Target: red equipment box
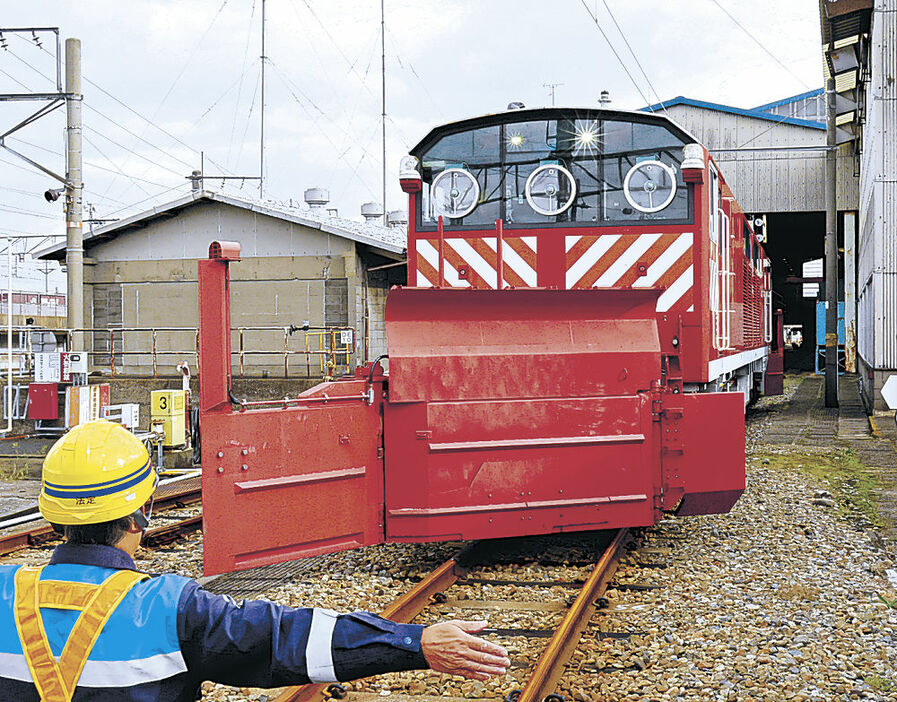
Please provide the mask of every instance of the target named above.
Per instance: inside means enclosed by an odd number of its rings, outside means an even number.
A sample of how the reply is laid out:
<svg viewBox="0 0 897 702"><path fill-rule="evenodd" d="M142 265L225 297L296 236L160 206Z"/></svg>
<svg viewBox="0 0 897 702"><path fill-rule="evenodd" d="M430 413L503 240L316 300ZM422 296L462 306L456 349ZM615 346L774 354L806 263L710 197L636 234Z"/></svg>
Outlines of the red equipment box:
<svg viewBox="0 0 897 702"><path fill-rule="evenodd" d="M58 384L53 382L47 383L33 383L29 384L28 393L28 406L27 410L28 418L34 420L54 420L58 418L59 410Z"/></svg>

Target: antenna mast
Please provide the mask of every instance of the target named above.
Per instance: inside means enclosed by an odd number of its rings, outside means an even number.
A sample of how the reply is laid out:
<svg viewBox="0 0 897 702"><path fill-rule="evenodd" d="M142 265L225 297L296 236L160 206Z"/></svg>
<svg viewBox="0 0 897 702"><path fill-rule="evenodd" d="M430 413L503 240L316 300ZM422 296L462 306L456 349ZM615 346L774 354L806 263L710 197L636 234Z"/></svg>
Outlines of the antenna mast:
<svg viewBox="0 0 897 702"><path fill-rule="evenodd" d="M260 132L260 161L259 184L259 197L261 200L263 196L264 178L264 152L265 144L264 140L265 120L265 65L266 61L265 50L265 30L266 26L265 17L266 0L262 0L261 5L261 15L262 19L261 28L261 77L260 75L261 89Z"/></svg>
<svg viewBox="0 0 897 702"><path fill-rule="evenodd" d="M385 0L381 0L381 62L382 112L381 116L382 128L382 194L383 220L384 226L387 222L387 205L386 201L387 193L387 173L386 150L386 72L385 49Z"/></svg>

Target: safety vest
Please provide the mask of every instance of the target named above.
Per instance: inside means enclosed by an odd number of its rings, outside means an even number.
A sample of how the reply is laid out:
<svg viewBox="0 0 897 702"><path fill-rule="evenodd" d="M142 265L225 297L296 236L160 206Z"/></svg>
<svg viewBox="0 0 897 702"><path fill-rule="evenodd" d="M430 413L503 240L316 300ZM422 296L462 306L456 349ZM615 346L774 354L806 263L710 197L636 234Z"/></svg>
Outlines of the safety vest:
<svg viewBox="0 0 897 702"><path fill-rule="evenodd" d="M70 702L77 688L114 688L120 696L124 688L160 681L187 671L181 652L177 631L177 610L181 592L189 579L173 575L152 577L134 571L61 563L40 568L0 566L0 686L3 678L33 683L44 702Z"/></svg>

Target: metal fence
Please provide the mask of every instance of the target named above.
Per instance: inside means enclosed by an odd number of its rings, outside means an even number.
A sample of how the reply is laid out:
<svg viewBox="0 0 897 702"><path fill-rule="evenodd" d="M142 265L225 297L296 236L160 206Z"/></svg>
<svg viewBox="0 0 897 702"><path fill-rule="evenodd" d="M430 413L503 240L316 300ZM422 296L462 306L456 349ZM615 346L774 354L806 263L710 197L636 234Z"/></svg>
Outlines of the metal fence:
<svg viewBox="0 0 897 702"><path fill-rule="evenodd" d="M283 377L331 377L354 372L356 333L352 327L241 326L232 328L232 366L237 377L277 374ZM88 358L89 371L107 370L111 376L124 374L157 377L160 369L173 369L177 363L191 358L195 368L199 365L199 336L197 327L117 327L66 329L56 331L65 349L71 349L78 334ZM34 375L34 353L48 350L45 342L32 344L34 332L45 334L47 330L37 330L33 327L14 327L14 374L30 376ZM0 346L6 346L6 335L0 332Z"/></svg>

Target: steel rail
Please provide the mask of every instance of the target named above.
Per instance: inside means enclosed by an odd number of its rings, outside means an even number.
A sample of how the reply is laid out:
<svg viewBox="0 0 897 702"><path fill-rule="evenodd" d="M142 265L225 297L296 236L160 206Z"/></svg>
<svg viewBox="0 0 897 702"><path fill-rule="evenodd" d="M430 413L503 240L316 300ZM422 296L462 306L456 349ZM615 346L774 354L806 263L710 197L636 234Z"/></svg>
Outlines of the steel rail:
<svg viewBox="0 0 897 702"><path fill-rule="evenodd" d="M467 570L458 564L456 556L441 565L382 611L381 616L402 623L408 623L429 604L433 596L449 588L459 579L466 575ZM273 702L321 702L328 699L328 687L334 683L318 683L286 688L275 698Z"/></svg>
<svg viewBox="0 0 897 702"><path fill-rule="evenodd" d="M37 546L57 536L52 526L47 522L41 519L39 523L26 529L0 534L0 556L6 555L20 549ZM177 490L165 491L157 495L154 505L154 509L161 511L171 508L201 501L202 496L198 478L180 481L186 483Z"/></svg>
<svg viewBox="0 0 897 702"><path fill-rule="evenodd" d="M544 650L529 680L517 699L517 702L539 702L554 691L566 665L569 661L582 633L596 609L595 600L602 595L615 572L628 534L628 529L621 529L604 552L572 605L569 609Z"/></svg>
<svg viewBox="0 0 897 702"><path fill-rule="evenodd" d="M140 544L144 547L152 548L171 543L187 533L197 530L202 528L202 514L185 518L172 524L160 526L148 529L144 534Z"/></svg>

